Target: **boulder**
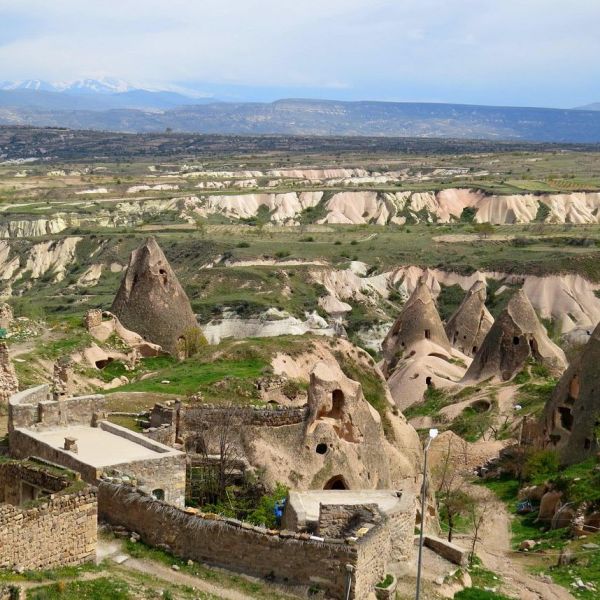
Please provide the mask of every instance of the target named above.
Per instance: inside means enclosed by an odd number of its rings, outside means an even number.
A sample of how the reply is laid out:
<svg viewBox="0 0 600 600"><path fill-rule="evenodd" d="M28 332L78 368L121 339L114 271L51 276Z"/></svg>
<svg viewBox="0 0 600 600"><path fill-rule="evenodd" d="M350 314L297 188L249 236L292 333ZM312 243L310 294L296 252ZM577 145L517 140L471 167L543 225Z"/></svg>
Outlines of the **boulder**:
<svg viewBox="0 0 600 600"><path fill-rule="evenodd" d="M543 495L540 502L540 506L538 514L537 521L541 521L549 524L552 520L561 503L562 493L557 491L549 491Z"/></svg>
<svg viewBox="0 0 600 600"><path fill-rule="evenodd" d="M125 327L132 330L151 342L159 345L166 351L173 355L181 357L185 356L187 343L193 338L203 339L188 298L155 238L148 238L141 246L132 252L127 269L122 279L120 287L112 305L111 311Z"/></svg>
<svg viewBox="0 0 600 600"><path fill-rule="evenodd" d="M535 540L528 539L521 542L519 546L519 550L524 551L529 551L535 548L535 547L537 543Z"/></svg>

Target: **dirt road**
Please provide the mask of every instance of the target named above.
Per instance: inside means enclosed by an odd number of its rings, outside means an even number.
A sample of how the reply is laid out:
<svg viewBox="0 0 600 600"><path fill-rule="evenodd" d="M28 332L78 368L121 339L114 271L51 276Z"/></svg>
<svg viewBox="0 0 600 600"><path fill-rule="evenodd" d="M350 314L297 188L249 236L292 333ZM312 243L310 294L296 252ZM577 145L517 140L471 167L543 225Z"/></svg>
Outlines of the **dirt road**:
<svg viewBox="0 0 600 600"><path fill-rule="evenodd" d="M485 487L474 485L469 485L469 494L487 503L489 507L484 528L481 537L481 541L477 546L477 553L486 568L494 572L503 579L502 587L504 592L522 600L575 600L568 590L555 584L549 583L530 573L518 561L511 557L510 530L510 517L503 503L499 501L493 493ZM462 545L470 544L470 539L467 535Z"/></svg>

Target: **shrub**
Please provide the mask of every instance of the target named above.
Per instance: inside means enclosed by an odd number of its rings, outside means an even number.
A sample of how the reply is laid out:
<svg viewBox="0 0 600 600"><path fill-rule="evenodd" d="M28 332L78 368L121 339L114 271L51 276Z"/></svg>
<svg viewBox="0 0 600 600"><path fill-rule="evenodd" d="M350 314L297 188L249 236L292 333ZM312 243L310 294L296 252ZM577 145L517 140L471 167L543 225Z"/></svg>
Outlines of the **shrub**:
<svg viewBox="0 0 600 600"><path fill-rule="evenodd" d="M526 460L524 476L528 479L541 482L557 474L560 468L560 460L557 452L552 450L540 450L530 455Z"/></svg>

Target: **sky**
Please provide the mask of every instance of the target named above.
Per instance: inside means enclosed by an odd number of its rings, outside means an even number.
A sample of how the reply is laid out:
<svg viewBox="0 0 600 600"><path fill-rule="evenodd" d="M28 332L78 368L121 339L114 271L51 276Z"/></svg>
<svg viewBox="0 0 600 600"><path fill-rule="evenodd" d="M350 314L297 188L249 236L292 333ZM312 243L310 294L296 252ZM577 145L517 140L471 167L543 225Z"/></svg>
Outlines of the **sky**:
<svg viewBox="0 0 600 600"><path fill-rule="evenodd" d="M196 94L231 100L270 100L293 97L351 100L420 101L499 105L572 107L600 101L600 0L371 0L0 0L0 80L40 79L54 81L110 77L124 80L137 86L158 89L193 90Z"/></svg>

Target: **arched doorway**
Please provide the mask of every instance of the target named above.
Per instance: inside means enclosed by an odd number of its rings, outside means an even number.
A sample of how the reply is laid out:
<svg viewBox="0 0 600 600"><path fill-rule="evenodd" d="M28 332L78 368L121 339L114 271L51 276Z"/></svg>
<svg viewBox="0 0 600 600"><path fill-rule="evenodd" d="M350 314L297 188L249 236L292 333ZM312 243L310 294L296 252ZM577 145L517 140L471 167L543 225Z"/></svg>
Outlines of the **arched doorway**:
<svg viewBox="0 0 600 600"><path fill-rule="evenodd" d="M345 490L349 489L347 484L344 479L342 475L336 475L328 480L325 484L323 489L328 490Z"/></svg>

